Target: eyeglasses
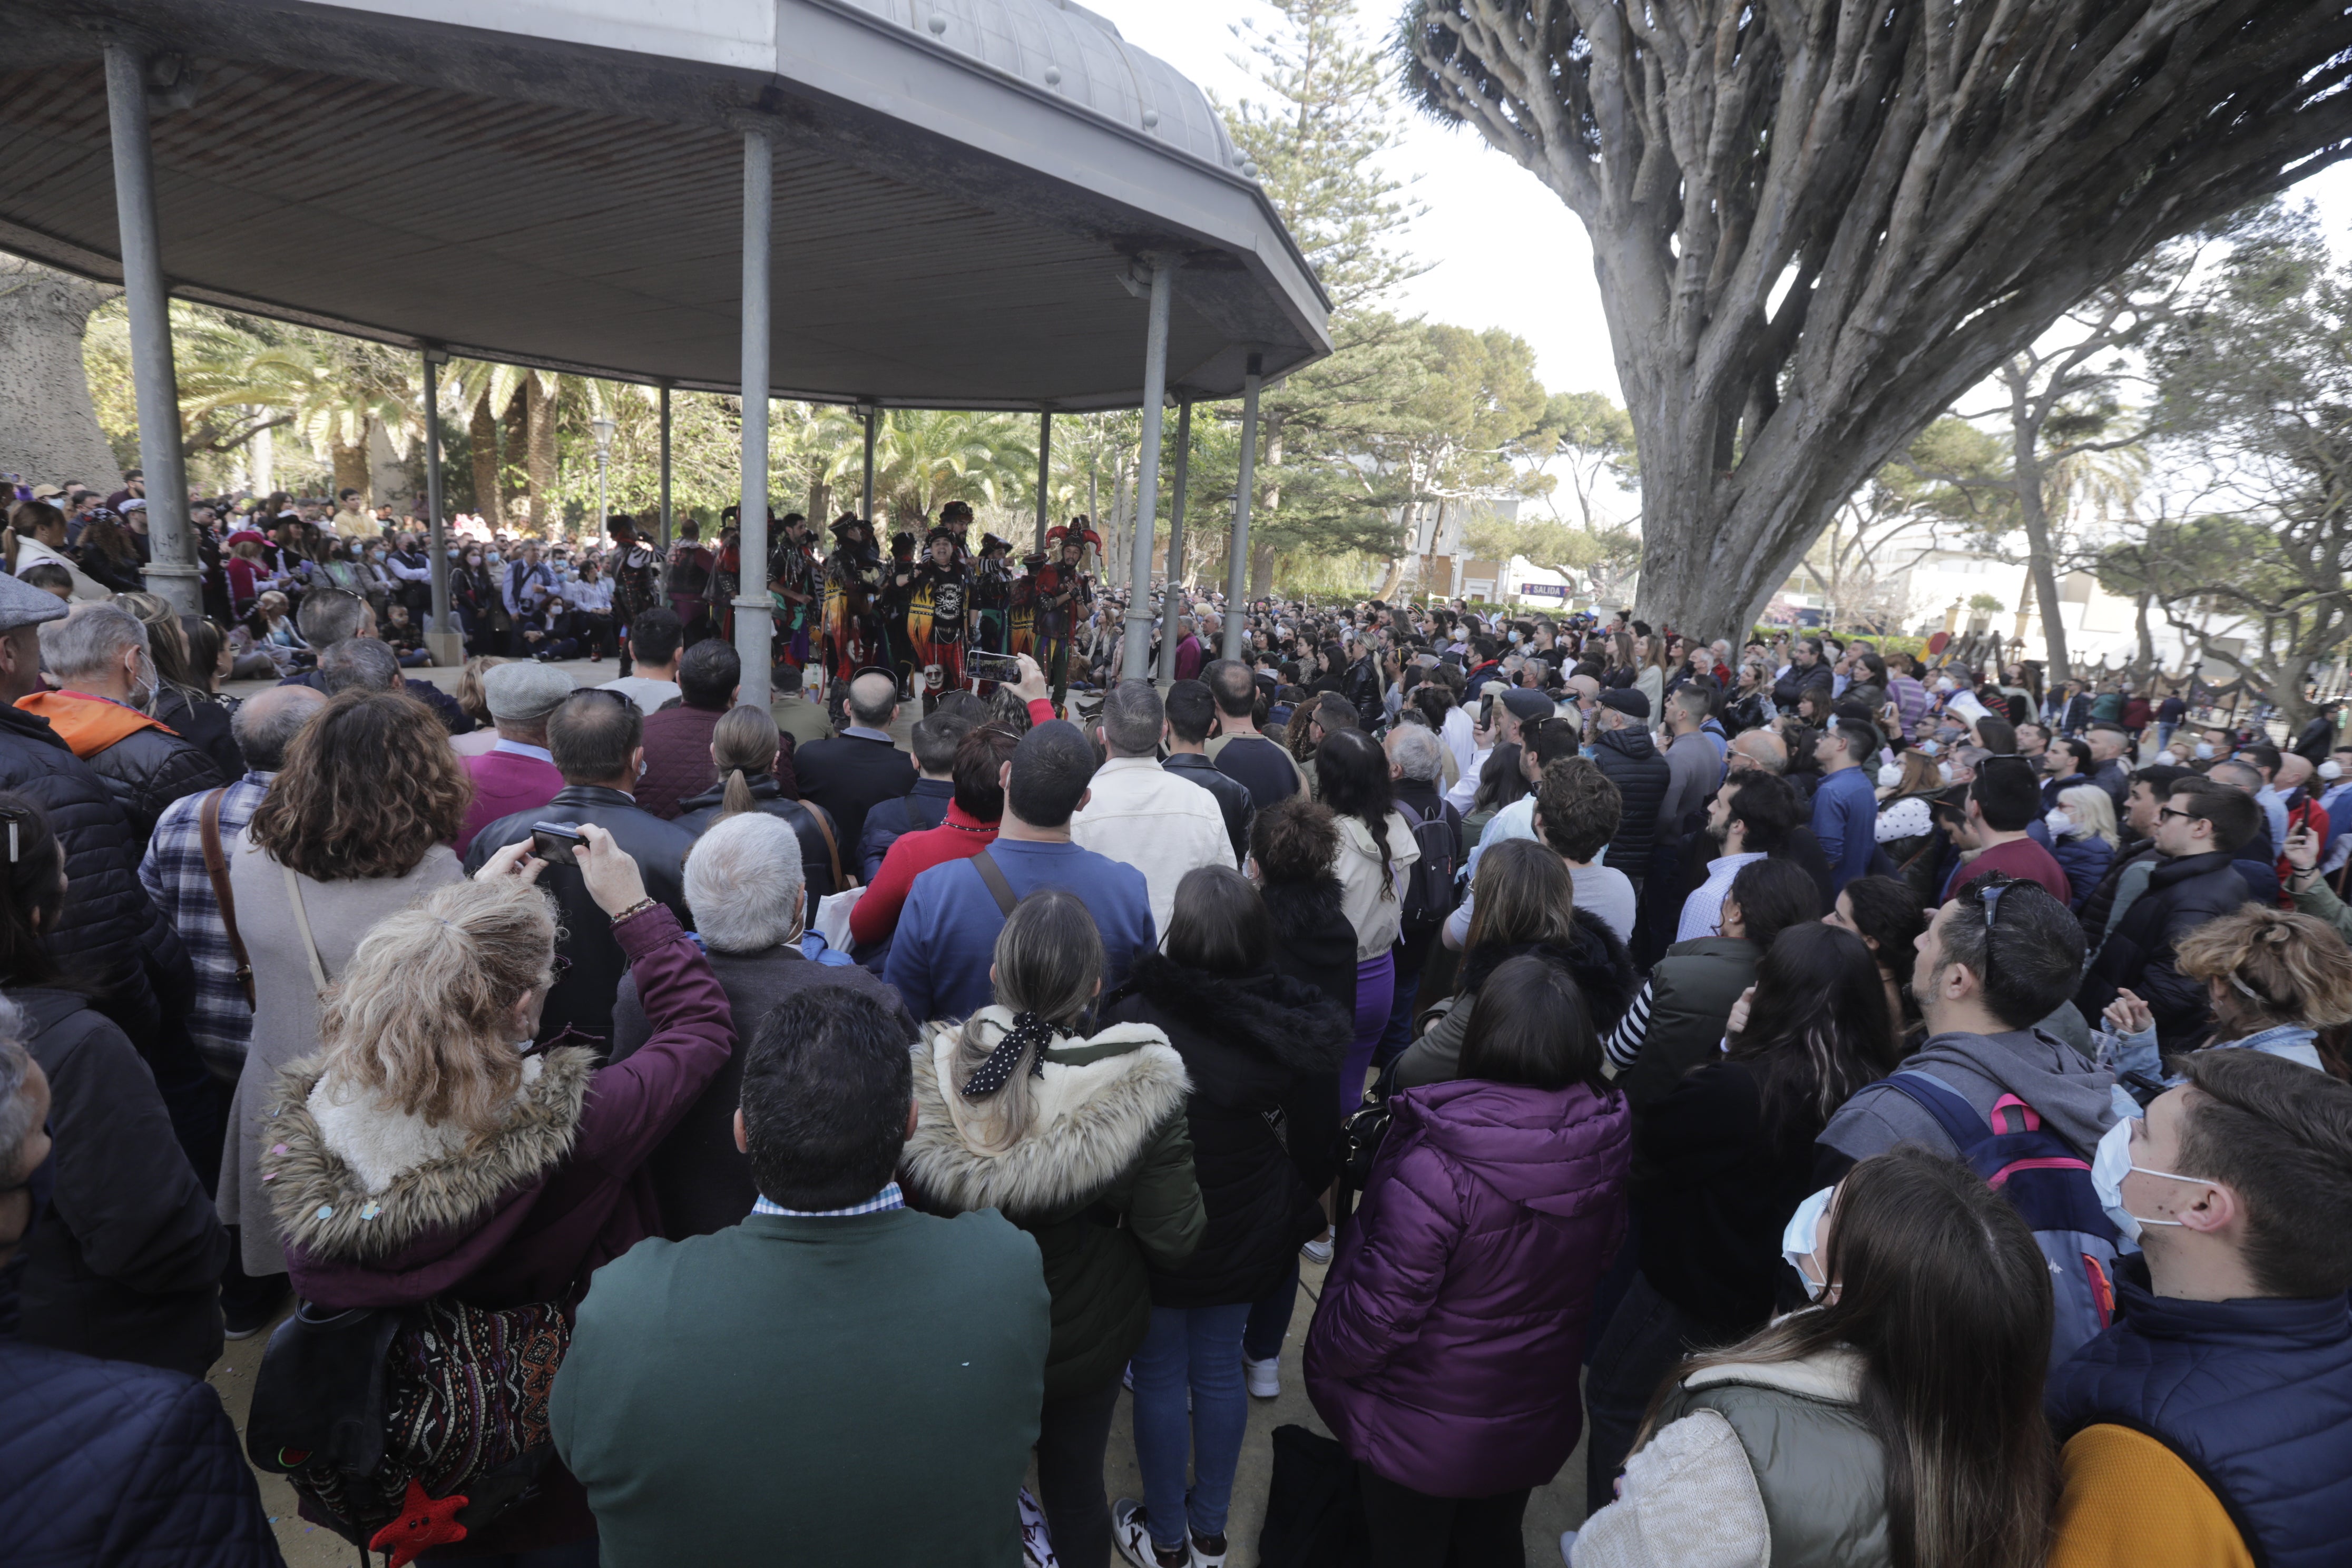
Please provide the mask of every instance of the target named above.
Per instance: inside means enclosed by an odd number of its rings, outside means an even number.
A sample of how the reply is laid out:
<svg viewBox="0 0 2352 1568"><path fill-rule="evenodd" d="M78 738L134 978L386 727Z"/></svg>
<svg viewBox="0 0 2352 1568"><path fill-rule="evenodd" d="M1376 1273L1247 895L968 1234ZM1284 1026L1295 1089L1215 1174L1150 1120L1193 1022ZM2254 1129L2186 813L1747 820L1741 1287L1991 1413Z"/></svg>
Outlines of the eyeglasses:
<svg viewBox="0 0 2352 1568"><path fill-rule="evenodd" d="M2171 819L2193 820L2193 814L2166 805L2159 808L2158 814L2159 820Z"/></svg>

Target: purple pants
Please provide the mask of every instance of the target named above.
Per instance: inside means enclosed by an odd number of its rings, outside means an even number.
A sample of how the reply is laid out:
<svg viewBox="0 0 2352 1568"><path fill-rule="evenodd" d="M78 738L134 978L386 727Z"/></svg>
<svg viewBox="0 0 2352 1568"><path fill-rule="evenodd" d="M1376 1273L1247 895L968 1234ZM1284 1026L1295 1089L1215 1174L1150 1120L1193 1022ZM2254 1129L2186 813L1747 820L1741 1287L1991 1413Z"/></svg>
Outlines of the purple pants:
<svg viewBox="0 0 2352 1568"><path fill-rule="evenodd" d="M1343 1119L1360 1107L1370 1060L1388 1024L1393 1002L1395 974L1393 947L1358 963L1352 1042L1342 1067L1339 1087L1340 1113Z"/></svg>

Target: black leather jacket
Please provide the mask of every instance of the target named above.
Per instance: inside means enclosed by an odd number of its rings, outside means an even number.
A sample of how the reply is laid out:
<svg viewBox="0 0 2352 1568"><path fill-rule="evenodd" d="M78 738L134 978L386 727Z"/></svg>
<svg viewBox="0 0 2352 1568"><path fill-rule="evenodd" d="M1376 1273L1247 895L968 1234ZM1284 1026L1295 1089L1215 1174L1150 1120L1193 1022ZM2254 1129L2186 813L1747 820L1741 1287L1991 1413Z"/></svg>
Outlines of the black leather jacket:
<svg viewBox="0 0 2352 1568"><path fill-rule="evenodd" d="M837 837L829 816L815 804L786 798L777 780L767 773L746 779L760 813L779 818L793 829L800 845L807 895L807 921L813 925L817 900L842 889L836 872ZM680 802L680 814L674 824L698 838L716 822L722 808L725 785L721 784ZM841 876L855 876L856 868L843 857Z"/></svg>
<svg viewBox="0 0 2352 1568"><path fill-rule="evenodd" d="M465 861L469 874L478 869L498 849L529 837L533 822L593 823L611 832L617 845L636 861L647 893L671 909L684 926L692 927L682 883L684 860L694 837L678 825L651 815L623 792L598 785L568 785L545 805L496 820L476 836ZM540 1039L550 1040L568 1026L609 1041L614 999L628 962L612 931L610 920L589 895L576 867L551 866L541 874L539 884L557 893L565 934L560 949L572 964L550 993L543 1010Z"/></svg>
<svg viewBox="0 0 2352 1568"><path fill-rule="evenodd" d="M1238 865L1246 859L1255 813L1255 802L1247 786L1221 772L1204 753L1177 752L1163 760L1163 768L1211 792L1222 811Z"/></svg>

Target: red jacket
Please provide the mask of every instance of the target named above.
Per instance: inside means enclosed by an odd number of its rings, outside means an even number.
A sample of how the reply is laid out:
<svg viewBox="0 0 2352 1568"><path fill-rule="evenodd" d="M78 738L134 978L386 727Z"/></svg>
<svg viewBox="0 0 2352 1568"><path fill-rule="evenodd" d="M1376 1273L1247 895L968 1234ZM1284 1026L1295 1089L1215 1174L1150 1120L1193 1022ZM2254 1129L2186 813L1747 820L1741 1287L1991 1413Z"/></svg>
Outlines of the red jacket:
<svg viewBox="0 0 2352 1568"><path fill-rule="evenodd" d="M939 827L903 834L894 841L867 889L851 910L850 929L854 942L861 948L876 944L892 936L916 876L936 866L976 856L997 837L999 824L977 820L951 802L945 821Z"/></svg>

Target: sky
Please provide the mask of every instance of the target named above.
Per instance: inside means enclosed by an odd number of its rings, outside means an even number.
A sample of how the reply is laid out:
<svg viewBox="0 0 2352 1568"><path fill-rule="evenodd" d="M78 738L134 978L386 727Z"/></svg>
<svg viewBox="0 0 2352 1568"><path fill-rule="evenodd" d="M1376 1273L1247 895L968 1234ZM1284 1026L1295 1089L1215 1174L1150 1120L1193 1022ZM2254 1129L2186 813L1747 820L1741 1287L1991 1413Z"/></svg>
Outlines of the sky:
<svg viewBox="0 0 2352 1568"><path fill-rule="evenodd" d="M1619 396L1616 373L1592 271L1590 244L1581 224L1537 177L1467 128L1447 128L1401 106L1404 137L1391 159L1391 173L1405 180L1426 213L1414 224L1403 247L1432 268L1405 287L1394 306L1435 321L1480 330L1499 325L1525 338L1536 353L1538 374L1551 392L1595 390ZM1110 20L1129 41L1159 57L1227 101L1251 95L1255 83L1230 58L1247 51L1234 27L1278 26L1277 15L1262 0L1081 0L1086 6ZM2339 163L2299 187L2315 201L2340 256L2352 248L2352 169ZM1385 0L1367 0L1361 14L1367 31L1385 26L1395 8Z"/></svg>

